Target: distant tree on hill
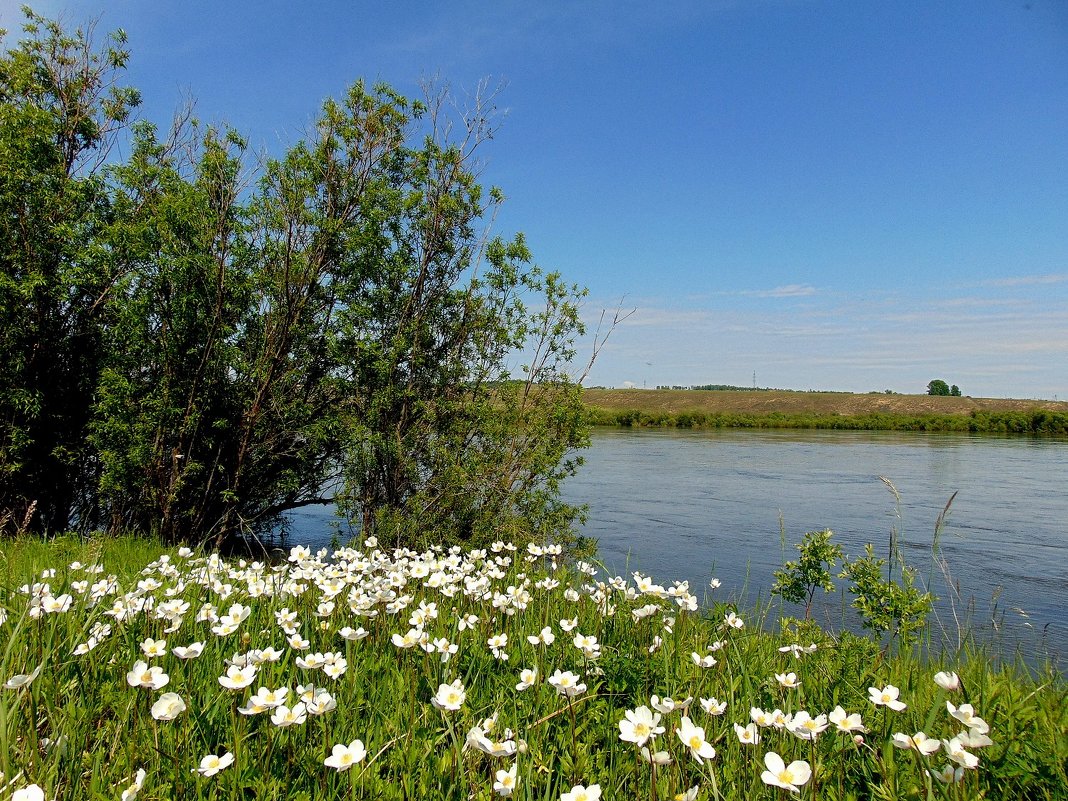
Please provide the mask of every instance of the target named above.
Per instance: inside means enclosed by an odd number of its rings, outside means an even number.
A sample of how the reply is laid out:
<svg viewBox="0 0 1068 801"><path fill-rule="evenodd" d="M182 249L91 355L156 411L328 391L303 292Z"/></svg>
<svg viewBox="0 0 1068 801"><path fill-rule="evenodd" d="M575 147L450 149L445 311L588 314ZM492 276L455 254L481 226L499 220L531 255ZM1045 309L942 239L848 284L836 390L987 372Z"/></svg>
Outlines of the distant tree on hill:
<svg viewBox="0 0 1068 801"><path fill-rule="evenodd" d="M961 393L960 388L955 384L950 387L950 395L956 397L960 397Z"/></svg>
<svg viewBox="0 0 1068 801"><path fill-rule="evenodd" d="M927 394L934 396L949 396L951 393L951 388L944 380L938 379L930 381L927 387Z"/></svg>

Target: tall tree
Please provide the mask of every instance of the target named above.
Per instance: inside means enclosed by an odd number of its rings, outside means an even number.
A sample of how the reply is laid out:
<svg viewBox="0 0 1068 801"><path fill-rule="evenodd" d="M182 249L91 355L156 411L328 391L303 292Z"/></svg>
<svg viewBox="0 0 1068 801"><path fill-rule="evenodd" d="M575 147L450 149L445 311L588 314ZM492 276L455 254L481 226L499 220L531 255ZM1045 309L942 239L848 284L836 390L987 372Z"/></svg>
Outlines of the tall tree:
<svg viewBox="0 0 1068 801"><path fill-rule="evenodd" d="M41 532L65 529L73 520L87 520L95 516L92 487L97 478L97 462L85 443L101 356L102 311L115 274L97 245L99 232L108 223L109 199L99 168L139 99L135 90L118 85L128 55L121 30L99 49L93 43L92 26L71 32L26 10L25 37L0 57L0 357L0 533L23 527Z"/></svg>
<svg viewBox="0 0 1068 801"><path fill-rule="evenodd" d="M934 396L949 396L951 393L950 386L943 380L938 379L930 381L927 387L927 394Z"/></svg>
<svg viewBox="0 0 1068 801"><path fill-rule="evenodd" d="M580 510L560 500L560 483L579 463L576 452L588 442L577 380L570 373L583 291L534 266L522 235L505 241L489 230L502 194L479 184L478 153L495 131L492 94L483 90L463 109L444 91L413 103L385 86L354 85L340 101L329 101L307 139L252 171L241 136L181 118L166 138L145 122L134 126L129 159L100 168L138 97L115 83L127 57L120 32L104 50L93 49L90 30L71 33L30 13L24 41L0 60L0 316L0 517L7 529L57 530L73 524L155 532L167 540L215 540L269 531L285 511L307 504L336 502L368 531L401 540L547 536L566 532Z"/></svg>
<svg viewBox="0 0 1068 801"><path fill-rule="evenodd" d="M478 185L473 156L492 131L485 97L454 128L445 123L445 94L424 104L357 82L340 102L328 101L312 134L279 159L267 161L255 186L242 192L242 142L234 133L191 136L188 125L162 143L148 125L138 128L132 159L114 170L114 222L108 230L108 250L125 277L111 296L110 356L100 386L94 435L104 469L101 487L115 525L158 531L167 539L216 539L269 530L285 511L305 504L337 502L367 530L409 541L423 534L446 539L484 539L494 535L541 537L567 530L579 510L559 500L560 481L579 464L573 452L587 443L578 384L567 372L580 325L577 288L533 266L521 235L509 242L489 236L486 226L502 196ZM527 364L513 375L508 367L526 348Z"/></svg>

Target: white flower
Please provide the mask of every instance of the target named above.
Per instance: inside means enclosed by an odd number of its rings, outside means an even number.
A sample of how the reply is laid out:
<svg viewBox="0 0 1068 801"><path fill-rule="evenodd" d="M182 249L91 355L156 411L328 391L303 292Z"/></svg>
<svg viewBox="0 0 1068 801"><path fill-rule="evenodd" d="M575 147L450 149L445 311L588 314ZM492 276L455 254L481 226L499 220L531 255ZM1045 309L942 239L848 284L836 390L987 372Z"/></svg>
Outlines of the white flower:
<svg viewBox="0 0 1068 801"><path fill-rule="evenodd" d="M714 697L709 698L700 698L700 703L705 712L712 716L718 716L724 713L727 705L726 702L721 702Z"/></svg>
<svg viewBox="0 0 1068 801"><path fill-rule="evenodd" d="M928 756L939 750L941 746L939 740L928 738L924 732L920 731L911 736L898 732L893 734L891 742L895 747L906 750L913 749L926 756Z"/></svg>
<svg viewBox="0 0 1068 801"><path fill-rule="evenodd" d="M579 676L569 671L563 672L557 669L548 681L557 691L561 695L568 697L573 697L581 694L586 691L587 685L579 681Z"/></svg>
<svg viewBox="0 0 1068 801"><path fill-rule="evenodd" d="M947 701L946 706L950 716L956 719L970 729L974 729L981 734L986 734L989 730L989 725L981 718L975 715L974 710L971 704L963 704L957 707Z"/></svg>
<svg viewBox="0 0 1068 801"><path fill-rule="evenodd" d="M509 770L500 769L496 771L493 790L503 797L509 797L518 785L517 770L517 765L513 764Z"/></svg>
<svg viewBox="0 0 1068 801"><path fill-rule="evenodd" d="M804 647L799 644L792 644L778 648L779 652L784 653L791 653L796 659L800 659L802 654L810 654L816 651L817 647L814 643L810 643L810 645Z"/></svg>
<svg viewBox="0 0 1068 801"><path fill-rule="evenodd" d="M311 699L303 701L309 714L317 716L325 714L336 709L337 705L336 699L328 692L324 690L321 690L316 692Z"/></svg>
<svg viewBox="0 0 1068 801"><path fill-rule="evenodd" d="M254 666L240 667L236 665L230 665L227 669L226 675L219 678L219 682L224 688L235 690L244 688L250 685L255 679L258 669Z"/></svg>
<svg viewBox="0 0 1068 801"><path fill-rule="evenodd" d="M214 754L210 754L202 758L199 767L191 772L198 773L205 777L209 777L213 776L233 763L234 758L232 753L227 753L220 757Z"/></svg>
<svg viewBox="0 0 1068 801"><path fill-rule="evenodd" d="M953 739L941 741L949 759L956 763L963 768L973 769L977 767L979 763L979 758L965 749L959 738L951 738Z"/></svg>
<svg viewBox="0 0 1068 801"><path fill-rule="evenodd" d="M821 714L813 719L807 711L801 710L792 717L787 727L789 731L800 739L814 740L829 726L827 715Z"/></svg>
<svg viewBox="0 0 1068 801"><path fill-rule="evenodd" d="M533 668L526 668L520 671L520 680L515 687L519 692L527 689L536 683L538 674L537 671L537 667Z"/></svg>
<svg viewBox="0 0 1068 801"><path fill-rule="evenodd" d="M577 785L573 786L570 792L566 792L561 795L560 801L598 801L601 797L601 789L599 784L593 784L588 787L581 785Z"/></svg>
<svg viewBox="0 0 1068 801"><path fill-rule="evenodd" d="M768 752L765 756L764 762L767 769L762 773L761 778L765 784L782 788L796 793L800 793L800 786L808 782L811 777L811 767L807 761L792 761L788 767L776 752Z"/></svg>
<svg viewBox="0 0 1068 801"><path fill-rule="evenodd" d="M933 774L936 779L945 784L961 782L965 771L963 767L954 768L953 764L945 764L943 768L937 771Z"/></svg>
<svg viewBox="0 0 1068 801"><path fill-rule="evenodd" d="M650 702L652 708L664 714L669 714L676 709L684 711L688 708L693 699L689 697L682 701L678 702L669 697L665 697L661 698L656 695L652 695Z"/></svg>
<svg viewBox="0 0 1068 801"><path fill-rule="evenodd" d="M3 686L7 689L21 689L30 685L37 677L41 673L42 666L38 665L30 674L17 674L9 678Z"/></svg>
<svg viewBox="0 0 1068 801"><path fill-rule="evenodd" d="M625 720L619 721L620 737L622 741L634 743L639 746L645 745L648 740L664 732L664 727L659 725L661 718L659 713L653 713L647 706L641 706L634 710L625 710Z"/></svg>
<svg viewBox="0 0 1068 801"><path fill-rule="evenodd" d="M271 718L272 722L277 726L281 728L296 725L301 725L305 723L307 718L307 710L304 702L298 702L291 708L283 704L274 709Z"/></svg>
<svg viewBox="0 0 1068 801"><path fill-rule="evenodd" d="M576 648L584 652L599 649L597 637L592 635L584 635L578 631L573 638L573 643Z"/></svg>
<svg viewBox="0 0 1068 801"><path fill-rule="evenodd" d="M141 643L140 648L147 658L163 657L167 652L167 644L166 640L155 640L151 638L147 638Z"/></svg>
<svg viewBox="0 0 1068 801"><path fill-rule="evenodd" d="M151 707L151 714L154 719L160 721L169 721L173 720L182 712L187 708L185 702L177 693L171 692L163 694Z"/></svg>
<svg viewBox="0 0 1068 801"><path fill-rule="evenodd" d="M648 763L653 765L660 766L669 765L672 761L670 755L667 751L650 752L649 747L641 747L640 754L643 760Z"/></svg>
<svg viewBox="0 0 1068 801"><path fill-rule="evenodd" d="M153 689L160 689L169 682L169 677L160 666L149 667L144 661L137 661L133 667L127 674L127 682L132 687L143 687Z"/></svg>
<svg viewBox="0 0 1068 801"><path fill-rule="evenodd" d="M899 690L895 685L887 685L881 689L873 687L868 688L870 701L875 705L880 706L886 706L895 711L901 711L906 708L906 704L898 700Z"/></svg>
<svg viewBox="0 0 1068 801"><path fill-rule="evenodd" d="M527 640L533 645L537 645L541 644L546 645L551 645L555 640L555 635L550 627L545 626L538 635L528 635Z"/></svg>
<svg viewBox="0 0 1068 801"><path fill-rule="evenodd" d="M123 790L120 801L134 801L137 797L143 787L144 782L147 775L145 769L139 768L136 773L133 783Z"/></svg>
<svg viewBox="0 0 1068 801"><path fill-rule="evenodd" d="M466 694L460 679L456 679L450 684L441 683L435 696L431 701L434 706L444 711L458 711L463 704L466 698Z"/></svg>
<svg viewBox="0 0 1068 801"><path fill-rule="evenodd" d="M204 646L204 642L194 642L187 646L179 646L172 649L173 655L183 660L196 658L203 652Z"/></svg>
<svg viewBox="0 0 1068 801"><path fill-rule="evenodd" d="M255 694L248 700L256 706L266 709L273 709L278 707L285 703L288 697L290 691L288 687L282 687L276 690L271 690L267 687L261 686Z"/></svg>
<svg viewBox="0 0 1068 801"><path fill-rule="evenodd" d="M44 791L36 784L32 784L24 788L14 791L11 797L11 801L44 801Z"/></svg>
<svg viewBox="0 0 1068 801"><path fill-rule="evenodd" d="M769 727L773 725L772 714L754 706L750 711L750 719L760 727Z"/></svg>
<svg viewBox="0 0 1068 801"><path fill-rule="evenodd" d="M745 744L750 744L754 745L760 743L760 736L756 723L750 723L744 727L736 723L733 726L740 743Z"/></svg>
<svg viewBox="0 0 1068 801"><path fill-rule="evenodd" d="M859 713L847 714L839 704L828 716L830 723L834 724L839 732L843 733L862 732L867 730L862 723L861 715Z"/></svg>
<svg viewBox="0 0 1068 801"><path fill-rule="evenodd" d="M960 682L958 675L954 672L939 672L934 675L934 682L943 689L949 691L959 690Z"/></svg>
<svg viewBox="0 0 1068 801"><path fill-rule="evenodd" d="M987 734L973 728L958 735L957 738L965 748L979 748L993 745L993 741Z"/></svg>
<svg viewBox="0 0 1068 801"><path fill-rule="evenodd" d="M715 748L705 739L704 729L694 725L688 716L683 716L677 734L682 743L687 747L694 758L699 764L703 764L703 759L713 759L716 754Z"/></svg>
<svg viewBox="0 0 1068 801"><path fill-rule="evenodd" d="M332 748L331 755L324 760L324 765L334 768L339 772L344 772L364 759L366 755L366 748L360 739L355 739L347 745L341 744L335 744Z"/></svg>
<svg viewBox="0 0 1068 801"><path fill-rule="evenodd" d="M71 595L65 593L58 596L46 596L42 599L41 604L45 612L51 614L67 612L71 607L73 599Z"/></svg>
<svg viewBox="0 0 1068 801"><path fill-rule="evenodd" d="M798 679L796 673L792 672L781 674L775 674L775 677L781 687L790 689L799 687L801 683Z"/></svg>
<svg viewBox="0 0 1068 801"><path fill-rule="evenodd" d="M730 612L725 616L724 621L725 625L729 628L733 628L740 631L744 626L744 622L741 618L737 616L735 612Z"/></svg>
<svg viewBox="0 0 1068 801"><path fill-rule="evenodd" d="M711 668L717 664L717 660L711 654L704 656L692 651L691 658L695 665L704 668Z"/></svg>

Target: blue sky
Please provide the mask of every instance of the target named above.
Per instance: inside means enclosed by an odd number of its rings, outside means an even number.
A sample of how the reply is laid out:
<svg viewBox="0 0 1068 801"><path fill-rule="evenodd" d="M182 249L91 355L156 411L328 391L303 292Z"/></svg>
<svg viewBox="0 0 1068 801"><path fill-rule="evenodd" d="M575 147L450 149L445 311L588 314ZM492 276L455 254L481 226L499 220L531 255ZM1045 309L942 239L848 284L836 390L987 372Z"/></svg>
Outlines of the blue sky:
<svg viewBox="0 0 1068 801"><path fill-rule="evenodd" d="M143 116L164 124L185 95L195 97L200 118L233 124L261 148L277 152L298 139L326 97L339 95L353 79L383 80L414 96L421 77L438 74L460 91L473 89L482 78L508 82L498 101L508 115L485 157L484 180L502 187L509 198L495 225L501 234L523 230L538 262L589 288L588 319L620 301L636 309L601 352L588 385L733 383L800 389L921 391L938 376L972 395L1068 399L1068 7L1064 0L969 0L940 2L793 0L614 2L285 3L51 0L30 5L50 17L63 11L73 23L100 16L99 29L125 28L133 51L128 80L144 92ZM19 28L18 3L0 0L0 27Z"/></svg>

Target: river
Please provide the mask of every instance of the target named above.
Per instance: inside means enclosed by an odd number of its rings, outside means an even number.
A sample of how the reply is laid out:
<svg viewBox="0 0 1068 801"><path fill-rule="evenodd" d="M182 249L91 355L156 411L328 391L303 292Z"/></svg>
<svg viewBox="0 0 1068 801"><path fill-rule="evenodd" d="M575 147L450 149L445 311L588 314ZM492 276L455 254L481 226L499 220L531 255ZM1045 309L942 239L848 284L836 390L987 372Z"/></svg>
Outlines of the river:
<svg viewBox="0 0 1068 801"><path fill-rule="evenodd" d="M808 530L831 528L848 555L859 555L869 541L884 558L894 531L905 558L941 599L936 612L948 631L956 633L945 579L932 565L931 546L936 520L955 492L940 542L952 576L969 608L961 610L973 628L1023 646L1030 662L1036 653L1063 654L1068 643L1068 441L959 434L941 435L897 432L628 430L598 429L580 472L566 483L566 498L589 505L589 517L582 533L598 538L600 559L612 573L638 570L663 583L687 579L700 598L713 576L723 582L712 598L748 601L767 596L773 573L784 561L780 529L785 529L786 559L796 558L794 546ZM292 542L320 544L327 540L329 515L322 511L293 516ZM856 617L840 593L821 598L816 616L833 627L855 627Z"/></svg>

